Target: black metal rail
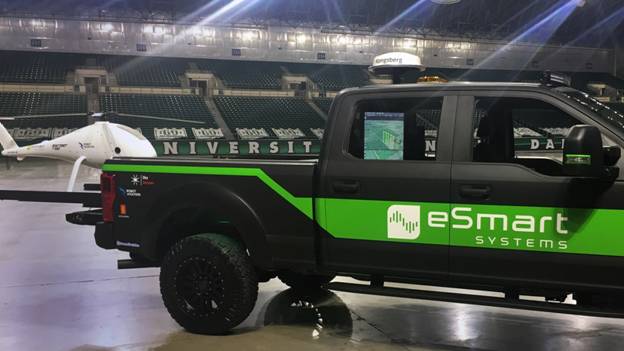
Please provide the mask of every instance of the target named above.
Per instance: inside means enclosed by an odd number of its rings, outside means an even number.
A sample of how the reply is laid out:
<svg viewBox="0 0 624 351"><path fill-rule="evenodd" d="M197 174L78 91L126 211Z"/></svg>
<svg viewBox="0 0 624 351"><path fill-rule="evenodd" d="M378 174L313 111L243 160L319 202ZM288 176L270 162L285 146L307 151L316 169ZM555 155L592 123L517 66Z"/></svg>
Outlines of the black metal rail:
<svg viewBox="0 0 624 351"><path fill-rule="evenodd" d="M624 311L616 309L612 310L593 308L563 303L557 303L533 301L517 299L510 299L487 296L422 290L390 287L384 287L358 284L335 282L325 286L327 289L355 293L397 297L460 303L464 303L489 306L561 313L616 318L624 318Z"/></svg>
<svg viewBox="0 0 624 351"><path fill-rule="evenodd" d="M67 203L81 204L85 207L101 207L101 197L99 192L68 192L46 191L34 191L12 190L0 190L0 200L9 200L29 202Z"/></svg>

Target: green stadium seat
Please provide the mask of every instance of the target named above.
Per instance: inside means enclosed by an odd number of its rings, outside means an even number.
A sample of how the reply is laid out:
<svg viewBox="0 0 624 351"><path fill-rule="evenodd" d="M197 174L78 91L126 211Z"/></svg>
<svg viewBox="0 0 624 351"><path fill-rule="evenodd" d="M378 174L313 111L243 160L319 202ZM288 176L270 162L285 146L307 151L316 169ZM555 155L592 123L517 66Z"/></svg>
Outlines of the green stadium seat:
<svg viewBox="0 0 624 351"><path fill-rule="evenodd" d="M56 53L22 52L9 51L0 51L0 61L2 64L2 69L0 69L0 82L16 83L60 84L65 83L67 75L70 71L74 70L79 63L76 55Z"/></svg>
<svg viewBox="0 0 624 351"><path fill-rule="evenodd" d="M301 74L305 74L318 85L321 90L330 91L338 91L346 88L362 86L369 84L369 78L365 66L347 65L330 65L308 64L301 64L289 63L284 65L290 73Z"/></svg>
<svg viewBox="0 0 624 351"><path fill-rule="evenodd" d="M328 115L333 99L329 98L317 98L313 100L316 105L324 112Z"/></svg>
<svg viewBox="0 0 624 351"><path fill-rule="evenodd" d="M151 128L179 128L186 127L209 128L218 128L212 115L201 97L194 95L134 94L120 94L108 93L100 95L100 109L104 112L114 112L126 114L147 116L174 119L168 120L121 116L111 121L135 128L140 128L145 136L151 139L153 135ZM186 120L202 122L202 124L181 121Z"/></svg>
<svg viewBox="0 0 624 351"><path fill-rule="evenodd" d="M0 116L15 116L38 115L56 114L87 113L87 107L86 96L81 94L65 93L49 93L27 92L2 92L0 95Z"/></svg>
<svg viewBox="0 0 624 351"><path fill-rule="evenodd" d="M301 98L287 97L251 97L229 96L216 96L214 100L230 129L235 132L236 128L263 128L271 135L276 136L271 129L274 128L298 128L308 137L315 137L309 128L324 128L325 122L307 102Z"/></svg>
<svg viewBox="0 0 624 351"><path fill-rule="evenodd" d="M87 117L86 114L83 116L57 116L37 117L4 121L1 122L7 129L16 128L62 128L75 129L83 127L87 125Z"/></svg>
<svg viewBox="0 0 624 351"><path fill-rule="evenodd" d="M281 82L282 72L279 63L244 61L203 60L201 61L196 61L197 65L201 70L210 71L220 78L227 87L237 89L272 89L276 90L281 89Z"/></svg>
<svg viewBox="0 0 624 351"><path fill-rule="evenodd" d="M170 58L150 57L131 57L109 56L98 56L97 59L99 65L106 67L107 71L114 73L117 79L118 84L124 86L166 87L181 87L180 77L185 73L189 62L185 59Z"/></svg>

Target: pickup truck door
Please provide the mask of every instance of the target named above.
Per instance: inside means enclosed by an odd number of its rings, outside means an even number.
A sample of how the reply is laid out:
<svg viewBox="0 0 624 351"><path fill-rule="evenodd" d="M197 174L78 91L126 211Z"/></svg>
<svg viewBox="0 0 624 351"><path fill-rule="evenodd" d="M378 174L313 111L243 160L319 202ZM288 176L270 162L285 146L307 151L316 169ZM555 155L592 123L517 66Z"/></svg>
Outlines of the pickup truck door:
<svg viewBox="0 0 624 351"><path fill-rule="evenodd" d="M451 191L452 205L451 209L450 268L451 277L458 280L482 282L487 279L506 288L519 288L526 284L555 288L586 286L608 286L623 285L617 273L624 268L624 201L624 184L621 178L614 182L582 181L563 175L561 166L562 142L569 128L576 124L590 124L599 126L591 117L591 113L563 98L537 92L482 92L477 95L460 97L460 104L472 106L459 113L456 119ZM620 139L600 126L604 141Z"/></svg>
<svg viewBox="0 0 624 351"><path fill-rule="evenodd" d="M416 276L421 278L447 276L449 228L425 226L428 210L447 214L449 207L451 133L457 98L441 93L425 92L344 95L337 106L332 107L333 125L329 128L323 158L316 212L321 234L321 262L326 268L342 272L378 273L384 275Z"/></svg>

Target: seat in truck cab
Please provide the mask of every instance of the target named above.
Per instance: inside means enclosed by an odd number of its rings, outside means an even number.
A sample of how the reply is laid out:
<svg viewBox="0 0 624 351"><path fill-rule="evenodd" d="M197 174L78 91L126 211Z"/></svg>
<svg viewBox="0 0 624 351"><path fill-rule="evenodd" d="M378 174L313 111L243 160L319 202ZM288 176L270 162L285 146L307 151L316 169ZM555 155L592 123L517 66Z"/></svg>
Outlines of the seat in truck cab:
<svg viewBox="0 0 624 351"><path fill-rule="evenodd" d="M511 125L511 118L503 114L498 117L493 116L491 112L487 112L481 119L477 131L478 144L474 147L473 154L474 161L481 162L514 162L514 142L513 129Z"/></svg>

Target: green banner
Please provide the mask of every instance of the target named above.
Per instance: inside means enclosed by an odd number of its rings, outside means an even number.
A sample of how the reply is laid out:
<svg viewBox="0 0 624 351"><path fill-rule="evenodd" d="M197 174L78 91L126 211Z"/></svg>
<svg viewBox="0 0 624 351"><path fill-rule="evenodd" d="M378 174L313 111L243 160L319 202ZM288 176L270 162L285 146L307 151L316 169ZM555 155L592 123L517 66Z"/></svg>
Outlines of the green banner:
<svg viewBox="0 0 624 351"><path fill-rule="evenodd" d="M209 155L232 156L241 155L245 156L262 155L283 155L287 154L298 155L315 155L320 153L320 140L298 140L208 140L204 141L192 140L156 141L152 142L158 154L163 156L172 155Z"/></svg>
<svg viewBox="0 0 624 351"><path fill-rule="evenodd" d="M219 139L206 141L194 140L152 141L152 143L157 151L158 155L208 155L231 156L241 155L245 156L262 155L269 155L273 154L278 155L290 154L297 155L315 155L320 153L321 141L317 139L295 140L226 140ZM515 138L515 147L517 151L546 150L561 150L563 146L563 139L559 138ZM426 145L426 152L435 152L436 146L436 139L428 139Z"/></svg>
<svg viewBox="0 0 624 351"><path fill-rule="evenodd" d="M515 138L514 141L516 151L548 150L562 150L564 138L560 137L555 138L533 137L524 137L520 138Z"/></svg>
<svg viewBox="0 0 624 351"><path fill-rule="evenodd" d="M316 139L274 140L226 140L222 139L208 140L190 140L180 139L168 141L151 141L158 154L163 156L174 155L210 155L214 156L259 155L283 155L287 154L300 155L316 155L320 153L321 145L321 140ZM515 138L515 151L550 150L561 150L563 146L563 138ZM435 152L437 141L433 138L427 138L426 143L426 152ZM40 139L18 140L19 145L30 145L47 139Z"/></svg>

